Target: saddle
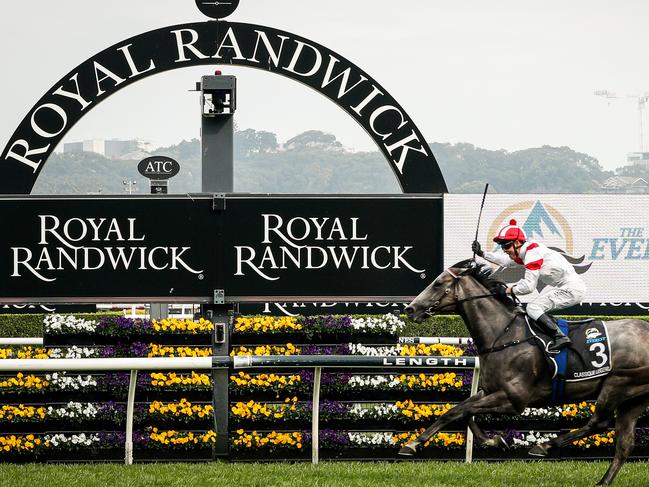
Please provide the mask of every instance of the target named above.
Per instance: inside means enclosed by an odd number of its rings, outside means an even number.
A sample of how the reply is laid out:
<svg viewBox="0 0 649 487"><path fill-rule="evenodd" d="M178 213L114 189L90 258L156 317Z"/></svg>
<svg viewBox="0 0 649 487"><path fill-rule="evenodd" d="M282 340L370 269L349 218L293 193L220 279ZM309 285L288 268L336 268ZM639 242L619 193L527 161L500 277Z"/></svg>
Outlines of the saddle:
<svg viewBox="0 0 649 487"><path fill-rule="evenodd" d="M543 351L553 371L552 377L553 383L553 402L560 403L562 401L565 382L574 382L594 379L605 376L610 372L612 364L612 358L606 321L590 319L576 321L556 320L559 327L571 340L571 345L556 354L547 353L548 347L552 342L552 338L543 332L536 325L534 321L526 317L528 331Z"/></svg>

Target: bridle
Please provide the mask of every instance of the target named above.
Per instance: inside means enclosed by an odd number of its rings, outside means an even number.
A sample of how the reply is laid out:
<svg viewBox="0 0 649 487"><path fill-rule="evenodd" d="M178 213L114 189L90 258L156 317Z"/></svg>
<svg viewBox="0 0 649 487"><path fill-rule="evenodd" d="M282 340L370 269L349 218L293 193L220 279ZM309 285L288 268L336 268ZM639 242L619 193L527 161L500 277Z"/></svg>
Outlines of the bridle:
<svg viewBox="0 0 649 487"><path fill-rule="evenodd" d="M518 339L501 345L495 346L499 339L503 337L510 329L516 318L517 314L516 312L511 320L497 337L490 348L482 350L478 348L479 355L484 355L499 351L514 346L531 341L535 337L531 336L523 339ZM455 306L461 303L489 297L494 297L496 293L489 293L470 296L463 298L459 298L459 293L455 290L455 301L439 307L441 302L441 298L436 301L428 308L424 312L427 316L432 316L441 310L448 307ZM457 274L449 268L445 271L452 276L453 280L449 286L443 291L443 296L449 295L455 287L456 289L463 274ZM513 295L514 300L520 305L520 301Z"/></svg>
<svg viewBox="0 0 649 487"><path fill-rule="evenodd" d="M425 315L432 316L439 311L449 307L455 306L458 304L469 301L490 297L494 297L495 293L478 294L480 295L469 296L465 298L459 298L459 293L455 290L455 300L452 302L442 306L439 306L441 300L440 298L424 311ZM456 288L459 281L463 274L457 274L449 268L445 270L453 277L452 283L443 291L443 296L448 296L451 292L452 288Z"/></svg>

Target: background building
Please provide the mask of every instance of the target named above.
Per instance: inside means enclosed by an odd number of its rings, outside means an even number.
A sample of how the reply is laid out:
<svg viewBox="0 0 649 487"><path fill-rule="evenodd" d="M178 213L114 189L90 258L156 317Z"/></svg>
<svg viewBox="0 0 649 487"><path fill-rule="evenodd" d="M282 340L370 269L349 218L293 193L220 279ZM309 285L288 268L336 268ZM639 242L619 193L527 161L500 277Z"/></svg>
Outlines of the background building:
<svg viewBox="0 0 649 487"><path fill-rule="evenodd" d="M114 139L110 140L92 139L79 142L64 143L63 153L93 152L112 159L140 159L148 156L152 148L151 143L138 139L122 140Z"/></svg>

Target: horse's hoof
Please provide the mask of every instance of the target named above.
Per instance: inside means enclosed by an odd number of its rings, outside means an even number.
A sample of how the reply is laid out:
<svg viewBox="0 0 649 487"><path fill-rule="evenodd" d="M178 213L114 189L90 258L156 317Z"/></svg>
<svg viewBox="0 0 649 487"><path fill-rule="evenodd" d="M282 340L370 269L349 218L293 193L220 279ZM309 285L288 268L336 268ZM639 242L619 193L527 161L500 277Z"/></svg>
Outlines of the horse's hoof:
<svg viewBox="0 0 649 487"><path fill-rule="evenodd" d="M398 453L399 455L404 456L414 456L417 450L406 445L402 447Z"/></svg>
<svg viewBox="0 0 649 487"><path fill-rule="evenodd" d="M504 449L508 449L510 447L501 435L496 435L491 438L487 439L484 443L485 446Z"/></svg>
<svg viewBox="0 0 649 487"><path fill-rule="evenodd" d="M534 447L530 449L528 453L530 456L545 457L546 457L548 453L546 448L545 448L540 445L535 445Z"/></svg>
<svg viewBox="0 0 649 487"><path fill-rule="evenodd" d="M492 438L495 442L495 446L499 447L506 450L509 449L509 446L505 440L501 435L497 435Z"/></svg>

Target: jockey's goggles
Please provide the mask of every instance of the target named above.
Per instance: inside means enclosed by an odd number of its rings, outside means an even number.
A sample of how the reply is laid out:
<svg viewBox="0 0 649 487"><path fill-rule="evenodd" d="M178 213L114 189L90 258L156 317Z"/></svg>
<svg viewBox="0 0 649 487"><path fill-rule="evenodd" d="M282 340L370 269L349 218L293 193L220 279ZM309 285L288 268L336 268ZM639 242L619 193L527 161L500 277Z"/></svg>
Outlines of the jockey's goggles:
<svg viewBox="0 0 649 487"><path fill-rule="evenodd" d="M513 246L515 241L500 241L499 244L503 250L507 250Z"/></svg>

